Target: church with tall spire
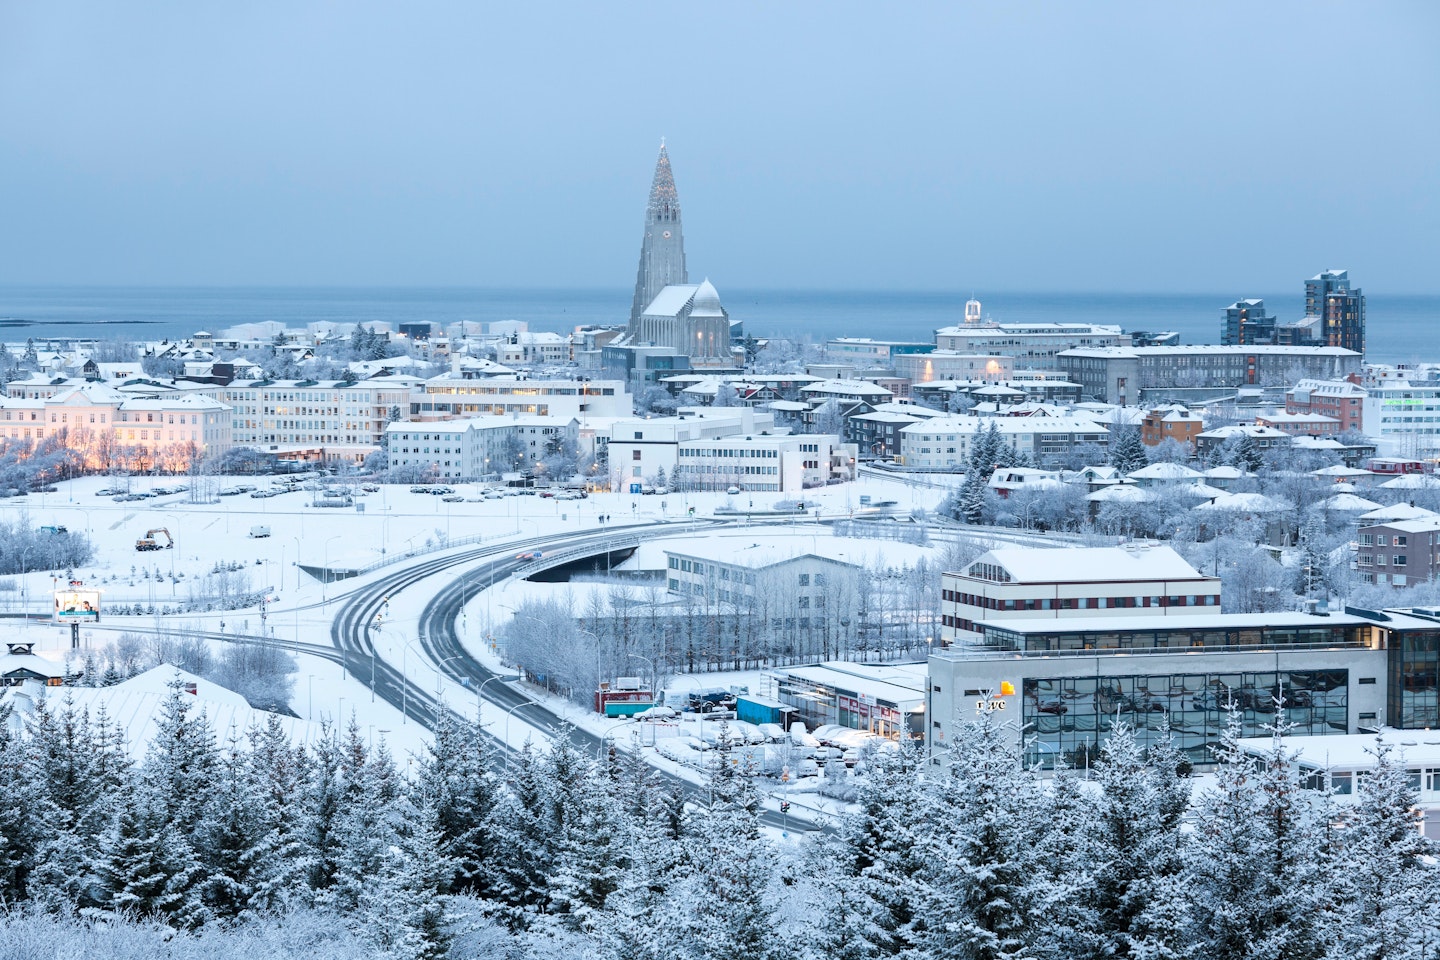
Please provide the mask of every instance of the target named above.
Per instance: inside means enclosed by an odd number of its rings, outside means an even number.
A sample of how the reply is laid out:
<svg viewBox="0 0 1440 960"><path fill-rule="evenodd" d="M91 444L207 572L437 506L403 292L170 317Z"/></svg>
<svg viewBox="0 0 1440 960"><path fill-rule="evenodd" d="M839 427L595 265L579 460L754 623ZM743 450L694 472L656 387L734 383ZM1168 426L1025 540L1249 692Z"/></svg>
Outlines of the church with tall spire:
<svg viewBox="0 0 1440 960"><path fill-rule="evenodd" d="M664 287L688 282L683 240L680 204L668 154L662 138L646 211L643 237L630 320L632 327L637 324L645 311Z"/></svg>
<svg viewBox="0 0 1440 960"><path fill-rule="evenodd" d="M632 308L625 336L613 345L618 349L644 350L654 355L657 350L667 355L687 358L692 365L708 366L727 365L733 362L730 319L709 279L699 284L689 284L684 248L680 206L669 156L662 139L649 197Z"/></svg>

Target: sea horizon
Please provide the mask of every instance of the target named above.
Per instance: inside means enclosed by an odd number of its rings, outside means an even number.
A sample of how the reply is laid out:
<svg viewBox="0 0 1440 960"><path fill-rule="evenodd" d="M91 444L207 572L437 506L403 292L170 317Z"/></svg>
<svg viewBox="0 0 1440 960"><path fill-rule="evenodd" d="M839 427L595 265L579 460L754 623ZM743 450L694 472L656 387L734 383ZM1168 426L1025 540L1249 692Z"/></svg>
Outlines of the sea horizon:
<svg viewBox="0 0 1440 960"><path fill-rule="evenodd" d="M277 321L293 327L321 321L373 323L522 321L535 331L567 332L585 324L624 325L633 291L626 288L349 285L151 285L0 285L0 340L14 343L28 339L183 339L203 329L213 333L246 323ZM968 290L803 289L721 288L721 300L733 319L743 322L747 333L758 336L809 337L817 341L845 336L933 343L935 329L960 323ZM1117 325L1127 331L1175 331L1186 345L1219 342L1221 309L1241 296L1263 298L1269 311L1283 320L1299 319L1303 311L1303 286L1282 293L1009 291L975 291L987 318L1000 322L1079 322ZM1367 294L1367 359L1374 362L1440 362L1440 294Z"/></svg>

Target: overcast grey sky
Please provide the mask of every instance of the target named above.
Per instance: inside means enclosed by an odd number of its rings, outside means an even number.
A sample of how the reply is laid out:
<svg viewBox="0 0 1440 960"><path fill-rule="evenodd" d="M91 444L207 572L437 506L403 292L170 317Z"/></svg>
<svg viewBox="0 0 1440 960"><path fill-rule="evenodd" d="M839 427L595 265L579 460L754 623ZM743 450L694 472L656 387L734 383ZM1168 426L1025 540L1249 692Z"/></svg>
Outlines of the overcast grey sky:
<svg viewBox="0 0 1440 960"><path fill-rule="evenodd" d="M643 207L659 138L667 136L681 199L690 269L724 287L1178 291L1289 289L1324 267L1347 266L1368 291L1440 293L1440 3L820 4L361 2L0 2L0 283L317 284L622 287L633 284Z"/></svg>

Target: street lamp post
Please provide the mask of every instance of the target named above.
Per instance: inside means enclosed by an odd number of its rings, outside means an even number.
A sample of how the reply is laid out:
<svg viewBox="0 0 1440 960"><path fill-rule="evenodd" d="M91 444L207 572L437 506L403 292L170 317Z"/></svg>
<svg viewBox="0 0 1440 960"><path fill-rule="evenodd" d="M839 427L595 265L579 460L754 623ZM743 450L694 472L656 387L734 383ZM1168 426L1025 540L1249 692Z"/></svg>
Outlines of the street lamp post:
<svg viewBox="0 0 1440 960"><path fill-rule="evenodd" d="M329 538L325 541L324 558L325 565L322 578L322 610L328 601L328 582L331 580L329 562L329 546L335 539L339 539L344 535L336 535Z"/></svg>
<svg viewBox="0 0 1440 960"><path fill-rule="evenodd" d="M407 642L402 652L402 723L408 723L408 691L409 687L408 676L408 651L415 643L424 641L424 635L422 634Z"/></svg>
<svg viewBox="0 0 1440 960"><path fill-rule="evenodd" d="M509 736L508 737L510 719L514 712L520 708L529 705L539 705L535 700L526 700L513 706L506 711L505 736L505 744L508 750L510 745Z"/></svg>
<svg viewBox="0 0 1440 960"><path fill-rule="evenodd" d="M627 655L631 658L644 660L651 667L652 675L652 706L659 693L658 686L658 671L655 662L651 658L637 654L631 653ZM654 714L652 713L649 721L652 732L652 747L656 747L656 732L654 726Z"/></svg>
<svg viewBox="0 0 1440 960"><path fill-rule="evenodd" d="M626 725L628 721L622 721L606 728L601 737L597 749L597 761L603 763L607 752L607 745L610 740L609 734L612 731Z"/></svg>

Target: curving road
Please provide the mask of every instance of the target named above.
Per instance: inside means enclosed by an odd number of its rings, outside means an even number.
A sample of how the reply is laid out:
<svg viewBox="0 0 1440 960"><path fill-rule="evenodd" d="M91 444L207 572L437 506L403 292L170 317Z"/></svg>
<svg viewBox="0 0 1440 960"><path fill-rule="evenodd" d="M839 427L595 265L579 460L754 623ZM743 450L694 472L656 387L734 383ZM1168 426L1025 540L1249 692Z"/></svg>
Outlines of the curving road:
<svg viewBox="0 0 1440 960"><path fill-rule="evenodd" d="M436 574L458 567L467 568L435 593L423 609L417 627L422 647L442 674L468 685L487 702L538 729L557 731L564 721L540 703L529 703L526 691L501 682L485 684L499 676L479 662L465 647L455 626L464 607L480 587L516 573L529 562L515 558L511 551L539 548L547 552L593 547L596 554L611 546L619 533L649 540L675 536L679 524L639 524L574 535L509 542L499 556L494 545L415 564L344 596L331 630L332 641L355 676L363 681L369 668L375 670L375 693L432 729L440 706L434 696L407 682L393 667L376 657L370 631L387 598ZM769 826L803 831L815 828L796 815L783 816L777 811L765 810L760 818ZM691 801L704 803L707 788L663 770L656 771L664 780L680 788ZM602 738L583 729L571 727L570 738L580 749L597 753L604 749ZM685 521L713 526L734 521ZM492 737L507 753L508 745Z"/></svg>

